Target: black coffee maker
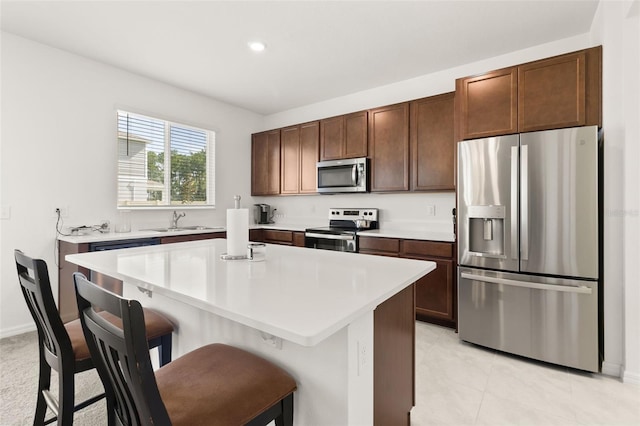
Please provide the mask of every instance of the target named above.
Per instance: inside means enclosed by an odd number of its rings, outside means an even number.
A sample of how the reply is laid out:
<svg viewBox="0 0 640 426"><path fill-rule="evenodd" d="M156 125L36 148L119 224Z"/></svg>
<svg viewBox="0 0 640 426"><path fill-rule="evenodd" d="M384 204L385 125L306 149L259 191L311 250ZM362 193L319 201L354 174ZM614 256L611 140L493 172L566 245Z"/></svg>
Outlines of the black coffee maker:
<svg viewBox="0 0 640 426"><path fill-rule="evenodd" d="M274 213L276 209L272 209L270 205L266 204L254 204L254 220L256 224L270 224L274 223L273 218Z"/></svg>

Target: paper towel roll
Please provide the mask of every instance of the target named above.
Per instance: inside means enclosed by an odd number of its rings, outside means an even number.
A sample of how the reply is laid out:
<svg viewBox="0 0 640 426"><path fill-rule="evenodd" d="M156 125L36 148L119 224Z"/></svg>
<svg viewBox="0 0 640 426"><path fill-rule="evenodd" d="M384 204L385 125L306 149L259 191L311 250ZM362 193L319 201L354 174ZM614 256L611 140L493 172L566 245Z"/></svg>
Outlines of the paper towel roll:
<svg viewBox="0 0 640 426"><path fill-rule="evenodd" d="M248 228L249 220L248 209L227 209L227 255L232 256L246 256L249 237L249 232Z"/></svg>

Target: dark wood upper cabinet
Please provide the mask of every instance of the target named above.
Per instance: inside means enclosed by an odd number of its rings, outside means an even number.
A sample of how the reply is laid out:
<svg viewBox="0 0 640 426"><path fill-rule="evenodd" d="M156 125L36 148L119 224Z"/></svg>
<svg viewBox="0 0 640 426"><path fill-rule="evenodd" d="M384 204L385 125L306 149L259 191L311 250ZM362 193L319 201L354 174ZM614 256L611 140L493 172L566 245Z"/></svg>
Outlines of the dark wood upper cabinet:
<svg viewBox="0 0 640 426"><path fill-rule="evenodd" d="M280 129L252 135L252 184L251 195L276 195L280 193Z"/></svg>
<svg viewBox="0 0 640 426"><path fill-rule="evenodd" d="M318 160L319 132L319 122L312 122L281 129L281 164L280 168L281 178L281 185L280 194L316 193L316 164Z"/></svg>
<svg viewBox="0 0 640 426"><path fill-rule="evenodd" d="M367 111L363 111L354 113L320 120L320 161L339 159L365 157L367 156Z"/></svg>
<svg viewBox="0 0 640 426"><path fill-rule="evenodd" d="M344 158L353 158L366 157L368 154L368 111L361 111L344 116L345 122L345 145Z"/></svg>
<svg viewBox="0 0 640 426"><path fill-rule="evenodd" d="M300 132L299 125L281 129L281 158L280 171L281 175L280 180L280 194L295 194L299 193L300 151Z"/></svg>
<svg viewBox="0 0 640 426"><path fill-rule="evenodd" d="M602 46L592 48L527 63L477 76L466 77L456 81L456 95L460 97L458 101L459 115L459 131L461 139L469 139L515 133L589 125L601 125L602 83Z"/></svg>
<svg viewBox="0 0 640 426"><path fill-rule="evenodd" d="M519 112L518 129L522 132L567 127L582 126L587 123L586 113L587 109L586 95L587 83L586 77L587 51L573 53L522 65L518 67L518 108Z"/></svg>
<svg viewBox="0 0 640 426"><path fill-rule="evenodd" d="M456 95L460 97L461 114L460 112L462 139L470 139L497 135L517 133L517 80L518 76L516 67L512 67L494 71L478 76L464 78L456 81Z"/></svg>
<svg viewBox="0 0 640 426"><path fill-rule="evenodd" d="M455 169L455 154L456 142L454 136L454 106L455 92L445 94L417 100L410 103L410 137L411 159L411 191L426 191L455 190L455 185L454 173Z"/></svg>
<svg viewBox="0 0 640 426"><path fill-rule="evenodd" d="M409 189L409 102L374 109L369 111L369 156L371 160L371 191L405 191Z"/></svg>
<svg viewBox="0 0 640 426"><path fill-rule="evenodd" d="M319 160L319 121L312 122L300 125L300 166L299 193L317 193L317 180L316 165Z"/></svg>

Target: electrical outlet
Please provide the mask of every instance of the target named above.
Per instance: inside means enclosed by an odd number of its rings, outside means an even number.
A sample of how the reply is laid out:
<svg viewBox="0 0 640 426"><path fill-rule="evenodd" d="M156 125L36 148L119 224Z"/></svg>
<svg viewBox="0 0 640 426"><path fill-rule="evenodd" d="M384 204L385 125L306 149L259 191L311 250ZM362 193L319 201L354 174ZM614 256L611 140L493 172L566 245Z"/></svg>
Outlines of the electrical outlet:
<svg viewBox="0 0 640 426"><path fill-rule="evenodd" d="M429 216L435 216L435 205L427 205L426 208L426 215Z"/></svg>
<svg viewBox="0 0 640 426"><path fill-rule="evenodd" d="M364 370L367 365L367 359L368 351L367 346L364 342L358 341L357 344L357 348L358 366L357 371L358 369L358 376L362 375L361 374Z"/></svg>
<svg viewBox="0 0 640 426"><path fill-rule="evenodd" d="M69 214L69 208L67 207L54 207L53 212L54 217L58 218L58 215L63 218L67 218Z"/></svg>

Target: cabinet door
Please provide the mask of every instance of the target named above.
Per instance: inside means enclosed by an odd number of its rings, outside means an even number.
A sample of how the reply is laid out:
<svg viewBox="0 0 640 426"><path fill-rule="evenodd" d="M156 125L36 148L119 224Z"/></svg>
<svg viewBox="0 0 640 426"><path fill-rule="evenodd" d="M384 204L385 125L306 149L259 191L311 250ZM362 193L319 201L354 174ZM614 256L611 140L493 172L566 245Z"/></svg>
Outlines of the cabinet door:
<svg viewBox="0 0 640 426"><path fill-rule="evenodd" d="M300 175L300 129L298 125L292 127L281 129L281 161L280 174L281 172L280 182L281 186L280 191L281 194L295 194L299 193Z"/></svg>
<svg viewBox="0 0 640 426"><path fill-rule="evenodd" d="M518 79L517 66L494 71L478 76L464 78L456 81L456 95L460 95L460 104L461 136L464 140L490 136L518 133L517 110L517 101Z"/></svg>
<svg viewBox="0 0 640 426"><path fill-rule="evenodd" d="M264 229L263 234L264 242L276 244L287 245L293 245L293 231L283 230Z"/></svg>
<svg viewBox="0 0 640 426"><path fill-rule="evenodd" d="M394 257L398 256L400 244L400 240L395 238L367 237L359 236L358 251L360 253L381 255Z"/></svg>
<svg viewBox="0 0 640 426"><path fill-rule="evenodd" d="M305 233L303 232L297 232L297 231L292 233L292 240L293 246L300 247L305 247Z"/></svg>
<svg viewBox="0 0 640 426"><path fill-rule="evenodd" d="M320 161L339 159L343 157L344 137L344 116L339 116L326 119L320 120Z"/></svg>
<svg viewBox="0 0 640 426"><path fill-rule="evenodd" d="M432 261L436 263L436 269L431 272L416 282L416 313L422 315L441 320L454 321L454 282L453 277L454 261L450 260L435 259L425 258L424 260Z"/></svg>
<svg viewBox="0 0 640 426"><path fill-rule="evenodd" d="M317 193L317 179L316 164L319 159L319 122L311 122L300 126L300 166L299 193Z"/></svg>
<svg viewBox="0 0 640 426"><path fill-rule="evenodd" d="M371 161L371 191L405 191L409 189L409 103L403 103L370 110L369 125L369 150Z"/></svg>
<svg viewBox="0 0 640 426"><path fill-rule="evenodd" d="M415 191L444 190L454 190L455 151L456 143L454 139L454 92L410 102L411 172L411 189Z"/></svg>
<svg viewBox="0 0 640 426"><path fill-rule="evenodd" d="M78 318L78 314L75 288L73 280L73 273L80 272L89 278L91 275L91 271L65 260L66 255L88 252L90 246L86 243L76 244L58 240L58 264L60 265L58 269L58 311L64 323L74 320Z"/></svg>
<svg viewBox="0 0 640 426"><path fill-rule="evenodd" d="M264 132L252 135L252 195L270 195L279 194L280 190L280 129L266 132Z"/></svg>
<svg viewBox="0 0 640 426"><path fill-rule="evenodd" d="M368 154L367 144L368 145L367 133L368 119L368 111L363 111L344 116L345 133L343 158L353 158L366 157Z"/></svg>
<svg viewBox="0 0 640 426"><path fill-rule="evenodd" d="M582 51L575 53L529 63L518 67L518 127L520 132L569 127L580 126L586 124L586 53Z"/></svg>
<svg viewBox="0 0 640 426"><path fill-rule="evenodd" d="M194 234L175 236L161 237L161 244L179 243L181 242L196 241L209 239L226 238L226 232L218 232L214 233L210 233Z"/></svg>

